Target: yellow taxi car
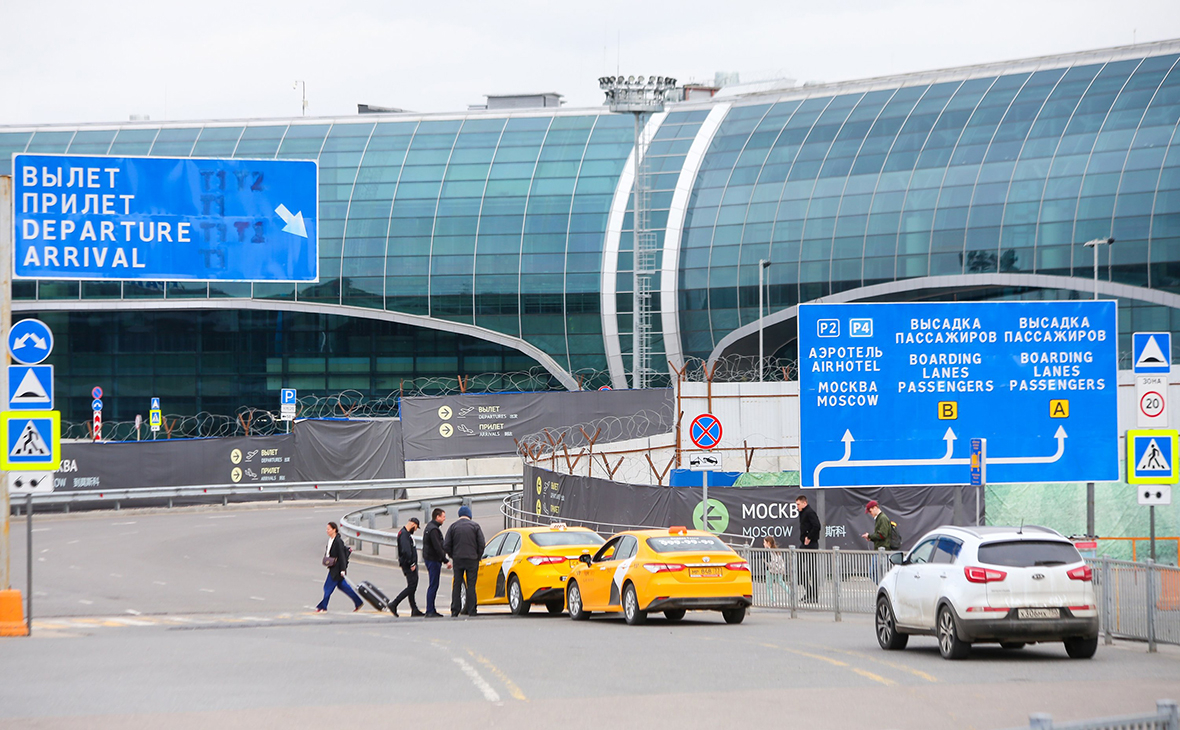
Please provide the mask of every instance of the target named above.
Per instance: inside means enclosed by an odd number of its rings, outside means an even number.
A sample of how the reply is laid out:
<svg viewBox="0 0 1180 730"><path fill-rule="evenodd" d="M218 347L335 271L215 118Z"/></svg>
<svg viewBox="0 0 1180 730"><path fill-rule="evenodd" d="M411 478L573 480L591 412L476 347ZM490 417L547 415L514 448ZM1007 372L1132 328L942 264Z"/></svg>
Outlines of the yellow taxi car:
<svg viewBox="0 0 1180 730"><path fill-rule="evenodd" d="M476 588L478 606L507 604L514 615L526 615L534 602L544 604L551 614L560 614L564 608L565 581L573 566L580 565L579 557L595 552L605 540L590 529L557 523L548 526L505 529L497 534L487 543L479 565Z"/></svg>
<svg viewBox="0 0 1180 730"><path fill-rule="evenodd" d="M749 564L713 534L674 526L668 530L643 530L625 531L611 537L592 555L583 555L567 580L566 603L570 617L575 620L586 620L592 612L622 613L629 625L645 622L650 611L662 611L669 621L681 620L688 609L719 610L728 624L741 623L752 600L753 590Z"/></svg>

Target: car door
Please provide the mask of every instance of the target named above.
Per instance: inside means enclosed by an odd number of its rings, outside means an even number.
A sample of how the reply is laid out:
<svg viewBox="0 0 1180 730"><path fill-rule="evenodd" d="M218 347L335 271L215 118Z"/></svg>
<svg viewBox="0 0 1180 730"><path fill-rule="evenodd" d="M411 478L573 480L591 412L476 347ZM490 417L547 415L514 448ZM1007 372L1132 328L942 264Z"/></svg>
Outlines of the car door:
<svg viewBox="0 0 1180 730"><path fill-rule="evenodd" d="M494 537L486 545L478 568L476 590L478 598L478 605L486 605L496 602L495 591L501 561L498 554L505 540L510 533L502 532Z"/></svg>
<svg viewBox="0 0 1180 730"><path fill-rule="evenodd" d="M522 541L519 533L511 532L506 537L498 552L497 558L498 562L498 576L496 580L494 591L494 599L500 602L507 602L506 584L507 578L520 553Z"/></svg>
<svg viewBox="0 0 1180 730"><path fill-rule="evenodd" d="M894 584L895 594L893 602L897 623L908 626L921 626L921 615L918 607L920 598L923 571L932 558L937 542L937 535L923 540L909 554L905 563L898 567L898 573Z"/></svg>
<svg viewBox="0 0 1180 730"><path fill-rule="evenodd" d="M580 582L583 606L587 610L600 611L607 607L610 597L610 588L618 562L616 556L622 541L622 536L618 536L605 543L594 555L591 563L583 573Z"/></svg>
<svg viewBox="0 0 1180 730"><path fill-rule="evenodd" d="M620 545L615 555L615 567L611 575L611 583L608 589L608 606L621 607L621 594L623 585L630 567L633 562L638 550L638 542L636 537L628 535L622 538Z"/></svg>
<svg viewBox="0 0 1180 730"><path fill-rule="evenodd" d="M916 582L918 586L914 594L920 625L933 627L936 619L937 602L946 594L947 584L956 559L962 547L962 542L952 537L943 535L938 537L933 555L929 563L918 568L922 578Z"/></svg>

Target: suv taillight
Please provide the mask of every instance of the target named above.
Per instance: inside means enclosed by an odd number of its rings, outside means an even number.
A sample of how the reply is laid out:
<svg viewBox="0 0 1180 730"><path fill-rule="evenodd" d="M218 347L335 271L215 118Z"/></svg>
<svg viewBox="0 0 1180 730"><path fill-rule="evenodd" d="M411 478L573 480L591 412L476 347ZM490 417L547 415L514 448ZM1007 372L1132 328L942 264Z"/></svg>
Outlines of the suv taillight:
<svg viewBox="0 0 1180 730"><path fill-rule="evenodd" d="M1092 568L1088 565L1084 565L1067 572L1069 579L1090 582L1093 578L1093 573Z"/></svg>
<svg viewBox="0 0 1180 730"><path fill-rule="evenodd" d="M1006 578L1007 572L979 567L969 566L964 569L965 575L968 581L974 583L981 583L998 582L1002 581Z"/></svg>
<svg viewBox="0 0 1180 730"><path fill-rule="evenodd" d="M535 566L550 564L564 563L567 559L562 556L532 556L526 560Z"/></svg>

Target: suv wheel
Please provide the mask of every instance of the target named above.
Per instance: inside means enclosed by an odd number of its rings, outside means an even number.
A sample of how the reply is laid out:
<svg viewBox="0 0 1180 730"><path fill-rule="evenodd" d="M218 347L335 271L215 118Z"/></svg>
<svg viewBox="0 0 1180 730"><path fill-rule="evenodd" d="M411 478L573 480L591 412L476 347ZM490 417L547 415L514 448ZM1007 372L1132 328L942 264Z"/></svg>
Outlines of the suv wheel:
<svg viewBox="0 0 1180 730"><path fill-rule="evenodd" d="M956 622L953 611L948 605L943 605L938 612L938 618L936 627L940 653L944 659L953 660L965 658L970 652L970 643L962 641L958 636Z"/></svg>
<svg viewBox="0 0 1180 730"><path fill-rule="evenodd" d="M905 648L908 642L908 634L900 633L897 629L894 615L887 597L883 595L878 599L875 617L876 632L878 643L883 650L901 650Z"/></svg>
<svg viewBox="0 0 1180 730"><path fill-rule="evenodd" d="M1069 657L1076 659L1088 659L1093 657L1096 652L1098 644L1098 635L1091 637L1075 637L1064 640L1064 645Z"/></svg>

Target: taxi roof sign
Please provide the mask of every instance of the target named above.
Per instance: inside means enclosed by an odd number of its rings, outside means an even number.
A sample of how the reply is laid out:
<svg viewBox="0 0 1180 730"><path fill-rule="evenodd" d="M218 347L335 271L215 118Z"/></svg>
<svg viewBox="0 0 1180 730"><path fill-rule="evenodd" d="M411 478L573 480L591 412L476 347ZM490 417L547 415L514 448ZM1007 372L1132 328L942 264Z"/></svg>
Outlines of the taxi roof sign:
<svg viewBox="0 0 1180 730"><path fill-rule="evenodd" d="M1177 470L1177 465L1180 460L1180 433L1174 429L1133 429L1126 432L1126 480L1128 484L1173 484L1180 481L1180 474Z"/></svg>

